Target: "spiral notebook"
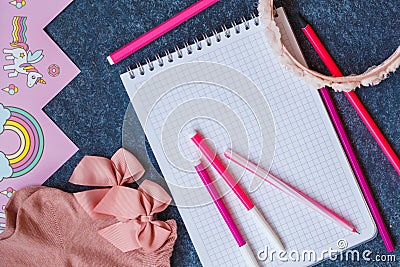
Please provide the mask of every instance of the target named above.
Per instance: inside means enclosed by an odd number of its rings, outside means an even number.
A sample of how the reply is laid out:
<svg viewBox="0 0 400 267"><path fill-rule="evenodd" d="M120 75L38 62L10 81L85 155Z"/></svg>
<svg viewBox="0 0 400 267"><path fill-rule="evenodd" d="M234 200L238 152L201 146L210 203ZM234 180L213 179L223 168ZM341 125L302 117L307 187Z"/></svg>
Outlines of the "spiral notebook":
<svg viewBox="0 0 400 267"><path fill-rule="evenodd" d="M192 130L198 130L211 140L219 156L229 147L257 162L318 201L340 214L354 224L359 231L359 235L347 231L265 183L260 184L254 189L249 186L256 181L252 175L229 165L230 170L246 190L251 191L250 196L278 233L287 249L286 260L273 259L267 253L274 249L268 246L267 238L249 218L239 200L231 192L225 191L224 199L254 253L260 255L260 265L279 266L303 266L313 264L329 256L323 250L340 250L353 247L374 237L376 233L376 228L317 90L296 77L282 66L268 44L258 17L254 17L239 24L233 23L230 29L224 27L223 31L177 48L172 54L168 50L163 57L157 56L155 60L120 75L172 194L202 263L205 266L244 266L244 262L233 238L190 163L199 155L189 138ZM284 40L289 48L304 62L301 54L283 10L278 8L277 20ZM226 190L224 183L213 170L209 168L221 191ZM301 257L303 251L315 251L315 258ZM297 251L300 257L294 259L289 257L290 251ZM245 136L245 140L238 140L239 136Z"/></svg>

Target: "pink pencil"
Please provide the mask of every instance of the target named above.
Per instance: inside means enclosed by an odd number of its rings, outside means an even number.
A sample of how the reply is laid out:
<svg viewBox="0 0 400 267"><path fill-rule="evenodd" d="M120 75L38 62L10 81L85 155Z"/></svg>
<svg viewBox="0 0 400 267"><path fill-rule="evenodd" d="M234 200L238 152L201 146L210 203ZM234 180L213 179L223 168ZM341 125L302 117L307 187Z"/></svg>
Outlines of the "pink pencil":
<svg viewBox="0 0 400 267"><path fill-rule="evenodd" d="M200 161L195 167L198 174L206 187L212 198L219 211L227 225L235 239L239 247L242 254L245 259L248 266L259 266L257 261L243 237L230 214L223 200L220 196L216 188L214 187L213 182L209 176L202 163Z"/></svg>
<svg viewBox="0 0 400 267"><path fill-rule="evenodd" d="M200 150L205 157L222 177L228 185L234 192L246 208L250 213L260 228L266 232L269 240L275 247L280 250L284 250L284 247L277 235L272 229L261 213L256 207L240 186L228 171L227 169L220 160L211 149L203 138L199 133L195 132L191 138L192 140Z"/></svg>
<svg viewBox="0 0 400 267"><path fill-rule="evenodd" d="M107 58L108 62L112 65L117 63L124 59L132 54L150 43L181 24L204 10L220 0L201 0L159 25L126 45L114 52L109 56Z"/></svg>
<svg viewBox="0 0 400 267"><path fill-rule="evenodd" d="M236 153L231 150L227 150L224 155L233 162L244 168L285 193L286 194L294 198L300 202L306 205L328 218L342 227L351 231L355 233L358 233L355 227L349 222L334 212L289 184L285 182L276 176L271 173L266 171L240 155Z"/></svg>
<svg viewBox="0 0 400 267"><path fill-rule="evenodd" d="M357 158L352 148L342 123L327 89L323 87L320 92L331 116L350 162L352 166L369 207L374 218L383 241L388 252L394 251L395 247L391 237L377 205L371 190L358 162ZM397 156L361 102L354 91L345 94L348 99L364 122L377 142L396 170L400 175L400 162ZM298 19L306 36L309 40L333 76L342 76L342 73L310 25L299 14Z"/></svg>

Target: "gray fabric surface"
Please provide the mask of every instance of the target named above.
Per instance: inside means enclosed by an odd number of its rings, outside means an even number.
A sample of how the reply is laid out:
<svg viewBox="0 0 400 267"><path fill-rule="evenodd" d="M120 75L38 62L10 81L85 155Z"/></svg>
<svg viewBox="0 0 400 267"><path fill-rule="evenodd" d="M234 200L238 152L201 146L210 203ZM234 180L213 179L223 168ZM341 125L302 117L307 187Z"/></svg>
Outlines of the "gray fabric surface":
<svg viewBox="0 0 400 267"><path fill-rule="evenodd" d="M125 71L124 66L151 57L195 37L200 37L203 32L210 34L214 28L240 18L256 11L256 2L249 0L223 0L115 66L108 65L106 58L108 54L192 4L195 0L166 1L156 0L150 1L128 0L100 1L76 0L45 29L82 71L59 95L46 106L45 111L55 122L75 143L81 149L44 184L71 192L84 189L67 183L74 168L84 155L97 155L109 157L121 146L121 129L125 111L129 103L128 97L119 78L119 74ZM316 31L342 70L346 74L364 72L368 66L380 63L394 51L400 43L400 1L332 0L289 0L287 1L276 1L276 5L285 7L308 62L312 68L327 73L325 68L295 23L294 14L300 10ZM346 99L340 94L333 94L337 105L366 176L369 182L396 243L400 238L399 223L400 225L399 177ZM357 93L399 156L400 153L400 76L398 72L378 86L359 89ZM169 207L160 218L175 218L178 223L178 238L172 260L172 266L201 266L199 260L176 207ZM374 254L387 254L379 236L373 240L356 248L362 251L370 248ZM379 263L325 261L318 266L353 266L380 265ZM146 153L145 145L141 145L137 149ZM394 253L400 261L400 254L397 249ZM142 130L138 129L137 134L142 135Z"/></svg>

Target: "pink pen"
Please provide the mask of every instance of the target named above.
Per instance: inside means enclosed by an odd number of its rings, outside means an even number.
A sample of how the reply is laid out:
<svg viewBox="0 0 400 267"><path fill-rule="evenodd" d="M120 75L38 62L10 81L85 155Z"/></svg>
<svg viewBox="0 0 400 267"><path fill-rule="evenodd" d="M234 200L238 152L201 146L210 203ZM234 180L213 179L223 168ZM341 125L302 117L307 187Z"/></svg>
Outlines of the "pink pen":
<svg viewBox="0 0 400 267"><path fill-rule="evenodd" d="M192 5L164 22L131 42L111 54L111 55L107 57L108 62L112 65L117 63L160 37L181 24L204 10L220 0L201 0Z"/></svg>
<svg viewBox="0 0 400 267"><path fill-rule="evenodd" d="M197 172L204 184L211 196L213 200L224 220L228 226L237 243L242 254L248 266L258 266L257 260L241 234L239 230L229 212L223 200L220 196L216 188L214 187L213 182L209 176L202 163L198 162L195 167Z"/></svg>
<svg viewBox="0 0 400 267"><path fill-rule="evenodd" d="M278 250L284 250L284 246L276 234L260 212L233 177L228 171L219 158L213 152L201 135L196 132L192 135L191 139L196 145L200 150L205 157L222 177L228 185L234 192L252 216L261 229L266 232L269 240Z"/></svg>

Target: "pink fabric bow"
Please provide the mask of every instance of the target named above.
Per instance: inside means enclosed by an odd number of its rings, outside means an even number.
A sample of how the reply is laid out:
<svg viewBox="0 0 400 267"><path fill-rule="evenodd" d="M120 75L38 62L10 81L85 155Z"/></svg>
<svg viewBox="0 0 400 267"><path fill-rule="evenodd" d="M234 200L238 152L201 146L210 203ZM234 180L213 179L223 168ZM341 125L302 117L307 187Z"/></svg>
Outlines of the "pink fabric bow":
<svg viewBox="0 0 400 267"><path fill-rule="evenodd" d="M118 150L110 160L105 158L90 156L84 157L78 165L70 178L70 182L75 184L91 186L111 186L111 187L75 193L74 196L90 217L96 220L114 217L120 221L97 232L102 236L123 252L131 251L142 247L146 252L152 252L160 248L166 241L170 235L171 231L170 227L166 222L154 220L154 214L162 211L167 208L171 200L170 196L160 186L153 182L145 180L137 190L123 186L124 184L131 183L140 179L144 172L144 169L137 159L129 152L123 148Z"/></svg>

